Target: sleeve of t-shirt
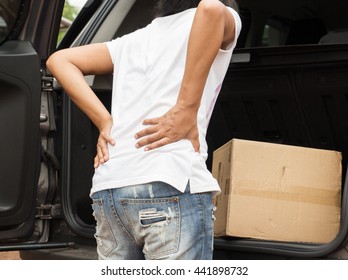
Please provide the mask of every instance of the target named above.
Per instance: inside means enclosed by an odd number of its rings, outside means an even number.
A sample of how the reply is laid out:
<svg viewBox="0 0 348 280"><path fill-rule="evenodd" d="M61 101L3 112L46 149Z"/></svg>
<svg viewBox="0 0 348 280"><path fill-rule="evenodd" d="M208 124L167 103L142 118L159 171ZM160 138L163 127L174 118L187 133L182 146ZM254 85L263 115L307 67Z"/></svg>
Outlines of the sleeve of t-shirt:
<svg viewBox="0 0 348 280"><path fill-rule="evenodd" d="M233 8L229 7L227 7L228 9L231 13L234 18L235 22L235 34L234 41L224 50L222 51L229 51L233 50L236 46L237 42L237 40L241 31L242 26L241 19L239 15Z"/></svg>
<svg viewBox="0 0 348 280"><path fill-rule="evenodd" d="M118 49L119 47L121 38L117 38L111 41L105 42L106 45L109 51L110 56L113 64L115 64L116 58L116 54L118 53Z"/></svg>
<svg viewBox="0 0 348 280"><path fill-rule="evenodd" d="M128 53L132 50L137 49L143 45L140 43L145 41L147 37L148 28L142 28L127 34L105 43L109 51L113 64L117 63L119 61L121 54L125 47L126 48Z"/></svg>

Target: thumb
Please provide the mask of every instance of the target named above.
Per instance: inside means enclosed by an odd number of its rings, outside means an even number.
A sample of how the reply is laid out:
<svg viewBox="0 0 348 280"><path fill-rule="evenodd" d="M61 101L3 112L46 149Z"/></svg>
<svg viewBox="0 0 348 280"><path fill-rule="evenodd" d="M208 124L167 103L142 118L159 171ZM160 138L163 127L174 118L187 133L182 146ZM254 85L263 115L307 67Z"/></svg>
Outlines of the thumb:
<svg viewBox="0 0 348 280"><path fill-rule="evenodd" d="M111 144L113 147L115 145L115 141L111 136L107 135L105 138L107 142Z"/></svg>
<svg viewBox="0 0 348 280"><path fill-rule="evenodd" d="M102 133L102 138L103 138L105 142L110 143L113 147L115 144L115 140L107 133Z"/></svg>
<svg viewBox="0 0 348 280"><path fill-rule="evenodd" d="M198 139L194 139L190 141L192 142L195 152L199 153L200 151L200 144Z"/></svg>
<svg viewBox="0 0 348 280"><path fill-rule="evenodd" d="M195 152L200 152L200 148L199 135L197 126L195 126L190 132L188 135L188 140L190 140L194 148Z"/></svg>

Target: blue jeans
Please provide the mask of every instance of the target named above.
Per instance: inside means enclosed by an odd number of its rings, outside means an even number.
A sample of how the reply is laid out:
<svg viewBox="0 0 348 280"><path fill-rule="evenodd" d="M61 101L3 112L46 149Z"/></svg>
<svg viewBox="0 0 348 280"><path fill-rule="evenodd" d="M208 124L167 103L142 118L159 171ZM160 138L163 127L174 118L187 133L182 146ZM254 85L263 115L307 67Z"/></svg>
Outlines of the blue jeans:
<svg viewBox="0 0 348 280"><path fill-rule="evenodd" d="M92 195L93 203L93 214L97 222L95 235L99 259L121 259L125 260L136 259L212 259L213 243L213 209L211 193L191 194L188 185L184 194L164 182L154 182L148 184L123 187L123 188L100 191Z"/></svg>

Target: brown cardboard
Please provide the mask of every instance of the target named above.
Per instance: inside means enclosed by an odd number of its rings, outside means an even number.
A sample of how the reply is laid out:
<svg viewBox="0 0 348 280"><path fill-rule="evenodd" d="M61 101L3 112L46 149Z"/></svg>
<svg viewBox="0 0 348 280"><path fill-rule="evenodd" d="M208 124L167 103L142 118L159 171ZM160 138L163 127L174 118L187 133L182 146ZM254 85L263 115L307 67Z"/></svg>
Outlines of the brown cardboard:
<svg viewBox="0 0 348 280"><path fill-rule="evenodd" d="M243 237L277 241L327 243L333 240L339 232L341 187L341 152L331 151L243 140L233 139L214 152L212 174L219 182L222 192L215 200L217 206L215 228L215 236L226 236Z"/></svg>

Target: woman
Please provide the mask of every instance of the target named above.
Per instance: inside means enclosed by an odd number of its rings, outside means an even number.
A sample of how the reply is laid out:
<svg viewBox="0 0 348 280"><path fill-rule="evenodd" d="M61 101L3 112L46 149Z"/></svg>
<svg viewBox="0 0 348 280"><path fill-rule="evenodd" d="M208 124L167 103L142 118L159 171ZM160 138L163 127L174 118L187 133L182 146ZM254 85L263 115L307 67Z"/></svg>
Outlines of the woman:
<svg viewBox="0 0 348 280"><path fill-rule="evenodd" d="M164 1L160 0L157 5L159 16L146 27L110 42L91 45L59 51L50 57L47 66L63 87L74 103L87 115L100 131L91 195L94 213L97 223L95 234L99 259L212 259L213 213L212 196L220 191L219 186L206 167L207 147L205 140L207 126L241 28L241 23L237 12L226 5L233 5L235 1L201 0L182 0ZM114 72L111 115L106 109L86 83L82 75L110 73Z"/></svg>

